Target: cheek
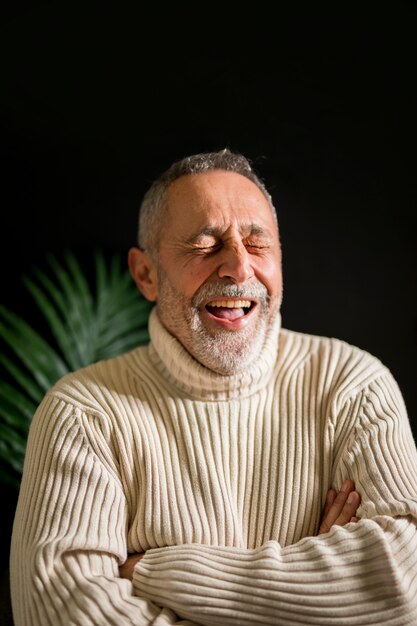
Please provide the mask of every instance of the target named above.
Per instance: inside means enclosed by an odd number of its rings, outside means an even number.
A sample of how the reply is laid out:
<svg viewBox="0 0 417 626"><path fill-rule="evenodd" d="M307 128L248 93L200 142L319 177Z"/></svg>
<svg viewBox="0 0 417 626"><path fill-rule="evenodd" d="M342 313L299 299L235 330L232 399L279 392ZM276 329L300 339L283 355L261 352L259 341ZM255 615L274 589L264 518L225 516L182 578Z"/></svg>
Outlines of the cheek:
<svg viewBox="0 0 417 626"><path fill-rule="evenodd" d="M187 276L186 283L185 287L189 296L193 297L203 284L207 282L210 278L212 273L204 270L204 268L200 267L190 268L187 271Z"/></svg>
<svg viewBox="0 0 417 626"><path fill-rule="evenodd" d="M202 285L210 278L212 271L213 270L197 260L192 263L189 263L185 266L174 261L171 262L171 268L169 272L170 281L175 287L177 291L181 293L185 297L191 299Z"/></svg>
<svg viewBox="0 0 417 626"><path fill-rule="evenodd" d="M278 259L268 260L268 262L261 263L256 269L256 277L266 286L268 293L274 296L280 293L282 288L282 280L281 261L279 257Z"/></svg>

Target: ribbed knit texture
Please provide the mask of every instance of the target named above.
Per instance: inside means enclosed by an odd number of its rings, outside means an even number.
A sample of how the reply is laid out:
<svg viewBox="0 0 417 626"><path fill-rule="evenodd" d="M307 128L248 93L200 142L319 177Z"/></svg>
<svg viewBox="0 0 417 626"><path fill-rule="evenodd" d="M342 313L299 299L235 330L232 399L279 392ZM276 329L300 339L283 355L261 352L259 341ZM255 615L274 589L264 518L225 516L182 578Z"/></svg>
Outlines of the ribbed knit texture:
<svg viewBox="0 0 417 626"><path fill-rule="evenodd" d="M47 394L34 417L29 436L22 485L14 524L10 565L13 609L16 626L201 624L205 625L350 626L368 625L417 626L417 452L401 394L390 372L374 357L339 340L312 336L281 329L279 317L259 360L242 374L226 378L212 373L194 361L163 327L153 310L150 320L151 345L66 376ZM316 536L328 487L339 488L345 478L353 479L362 497L359 523L333 528L328 534ZM118 578L118 566L129 552L147 552L135 569L133 582Z"/></svg>

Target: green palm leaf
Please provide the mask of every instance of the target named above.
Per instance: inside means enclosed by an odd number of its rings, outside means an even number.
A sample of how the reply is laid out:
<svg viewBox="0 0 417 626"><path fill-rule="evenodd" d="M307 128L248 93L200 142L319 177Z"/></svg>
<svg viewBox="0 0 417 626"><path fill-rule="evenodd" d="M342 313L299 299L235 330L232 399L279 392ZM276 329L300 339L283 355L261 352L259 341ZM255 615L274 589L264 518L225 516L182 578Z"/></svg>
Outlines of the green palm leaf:
<svg viewBox="0 0 417 626"><path fill-rule="evenodd" d="M45 391L54 384L57 378L68 372L68 368L63 360L41 335L34 330L29 324L5 307L0 306L0 335L13 351L22 363L31 370L35 380Z"/></svg>
<svg viewBox="0 0 417 626"><path fill-rule="evenodd" d="M19 384L21 388L25 389L27 396L31 398L34 402L38 402L40 397L43 395L43 390L33 379L33 377L18 364L4 354L0 352L0 368L1 366L9 373L13 380ZM0 390L1 388L1 383L5 381L0 381Z"/></svg>
<svg viewBox="0 0 417 626"><path fill-rule="evenodd" d="M50 254L47 258L48 271L34 266L30 276L23 277L23 282L45 321L45 329L37 329L6 306L0 307L0 481L19 487L29 426L36 408L49 388L63 375L96 361L123 353L149 340L147 325L151 305L137 290L127 269L122 268L120 259L116 254L108 261L100 250L94 254L94 278L90 280L73 253L69 251L64 254L62 263Z"/></svg>

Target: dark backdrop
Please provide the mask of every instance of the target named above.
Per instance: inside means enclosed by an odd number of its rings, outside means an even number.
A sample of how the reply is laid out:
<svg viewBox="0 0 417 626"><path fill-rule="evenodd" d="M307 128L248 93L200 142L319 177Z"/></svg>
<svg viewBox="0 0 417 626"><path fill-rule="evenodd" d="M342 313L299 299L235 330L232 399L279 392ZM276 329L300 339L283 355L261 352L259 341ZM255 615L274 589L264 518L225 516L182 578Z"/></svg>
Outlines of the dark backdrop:
<svg viewBox="0 0 417 626"><path fill-rule="evenodd" d="M24 301L19 275L28 268L43 261L46 253L72 248L84 259L95 246L124 255L135 240L137 206L150 181L173 160L192 152L229 147L247 154L269 187L277 207L282 236L285 289L282 324L292 329L342 338L375 354L390 368L399 383L408 406L413 429L417 434L416 353L417 331L415 229L416 197L416 10L412 2L391 3L345 3L341 6L291 3L291 9L275 4L274 12L263 5L207 4L172 6L121 3L118 9L95 4L31 3L30 8L10 7L3 15L0 37L1 79L1 205L2 241L0 256L2 275L1 303L24 308L29 319L34 314Z"/></svg>

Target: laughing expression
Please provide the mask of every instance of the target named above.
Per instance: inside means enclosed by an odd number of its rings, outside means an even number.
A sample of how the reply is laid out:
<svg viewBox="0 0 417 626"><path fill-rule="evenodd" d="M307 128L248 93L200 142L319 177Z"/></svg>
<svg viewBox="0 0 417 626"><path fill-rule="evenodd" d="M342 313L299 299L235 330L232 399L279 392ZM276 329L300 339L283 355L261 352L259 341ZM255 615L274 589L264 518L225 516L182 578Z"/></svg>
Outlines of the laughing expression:
<svg viewBox="0 0 417 626"><path fill-rule="evenodd" d="M264 344L268 331L280 305L282 288L281 257L277 225L268 201L256 185L245 177L233 172L214 170L203 173L184 176L176 180L168 189L168 206L160 241L157 268L157 285L156 296L158 315L163 324L200 363L221 374L236 373L249 365L258 355Z"/></svg>

